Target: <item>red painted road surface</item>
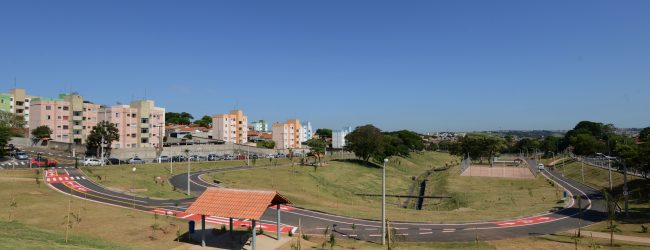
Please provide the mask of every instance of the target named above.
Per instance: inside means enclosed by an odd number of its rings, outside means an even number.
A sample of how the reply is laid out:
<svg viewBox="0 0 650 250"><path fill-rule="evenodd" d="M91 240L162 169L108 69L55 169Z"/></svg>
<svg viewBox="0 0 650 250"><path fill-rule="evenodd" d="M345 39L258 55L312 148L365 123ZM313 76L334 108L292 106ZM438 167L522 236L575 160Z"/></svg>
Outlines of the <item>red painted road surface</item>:
<svg viewBox="0 0 650 250"><path fill-rule="evenodd" d="M504 221L495 223L499 226L504 227L522 226L525 225L530 225L542 223L557 220L557 218L555 218L547 216L536 216L534 217L525 218L514 220Z"/></svg>
<svg viewBox="0 0 650 250"><path fill-rule="evenodd" d="M176 211L165 209L158 208L150 211L157 214L169 216L173 216L178 218L200 222L202 216L193 214L188 214L184 212ZM213 216L206 216L206 222L209 223L225 225L229 225L229 220L228 218ZM247 220L233 219L233 226L241 228L247 228L251 227L251 221L246 219ZM265 231L273 232L277 232L277 228L275 224L260 223L255 227L261 228ZM281 226L281 232L286 233L291 232L295 232L296 228L291 226Z"/></svg>

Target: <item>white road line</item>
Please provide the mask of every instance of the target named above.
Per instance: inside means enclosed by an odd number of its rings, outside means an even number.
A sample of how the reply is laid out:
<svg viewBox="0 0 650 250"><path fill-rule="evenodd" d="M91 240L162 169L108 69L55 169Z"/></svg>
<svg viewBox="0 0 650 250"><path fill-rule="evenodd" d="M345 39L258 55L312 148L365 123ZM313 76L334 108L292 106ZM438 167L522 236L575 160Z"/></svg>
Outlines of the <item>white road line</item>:
<svg viewBox="0 0 650 250"><path fill-rule="evenodd" d="M420 231L431 231L434 229L428 228L419 228Z"/></svg>
<svg viewBox="0 0 650 250"><path fill-rule="evenodd" d="M433 234L433 232L421 232L418 234L422 235Z"/></svg>
<svg viewBox="0 0 650 250"><path fill-rule="evenodd" d="M372 235L367 235L370 237L381 237L381 234L370 234Z"/></svg>
<svg viewBox="0 0 650 250"><path fill-rule="evenodd" d="M400 236L407 236L410 234L404 233L402 234L395 234L393 235Z"/></svg>

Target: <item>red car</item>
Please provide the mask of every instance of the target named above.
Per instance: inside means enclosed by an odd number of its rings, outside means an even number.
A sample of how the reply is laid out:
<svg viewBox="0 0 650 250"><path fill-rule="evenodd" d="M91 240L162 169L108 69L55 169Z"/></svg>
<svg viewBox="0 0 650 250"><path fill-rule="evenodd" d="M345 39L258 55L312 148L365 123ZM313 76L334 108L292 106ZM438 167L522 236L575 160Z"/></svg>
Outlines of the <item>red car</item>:
<svg viewBox="0 0 650 250"><path fill-rule="evenodd" d="M31 161L32 166L41 167L56 167L57 163L57 161L55 160L44 158L40 157L42 158L33 158Z"/></svg>

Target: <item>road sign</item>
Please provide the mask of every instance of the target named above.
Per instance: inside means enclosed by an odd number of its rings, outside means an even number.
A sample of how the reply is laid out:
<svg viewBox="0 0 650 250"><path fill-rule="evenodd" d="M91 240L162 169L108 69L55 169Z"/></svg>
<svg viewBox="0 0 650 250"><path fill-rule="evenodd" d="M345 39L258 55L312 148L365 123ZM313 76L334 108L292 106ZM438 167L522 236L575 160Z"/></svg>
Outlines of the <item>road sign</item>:
<svg viewBox="0 0 650 250"><path fill-rule="evenodd" d="M567 193L565 190L563 193L563 197L566 198L567 197Z"/></svg>
<svg viewBox="0 0 650 250"><path fill-rule="evenodd" d="M629 192L628 191L624 191L623 194L624 196L628 196L629 194Z"/></svg>

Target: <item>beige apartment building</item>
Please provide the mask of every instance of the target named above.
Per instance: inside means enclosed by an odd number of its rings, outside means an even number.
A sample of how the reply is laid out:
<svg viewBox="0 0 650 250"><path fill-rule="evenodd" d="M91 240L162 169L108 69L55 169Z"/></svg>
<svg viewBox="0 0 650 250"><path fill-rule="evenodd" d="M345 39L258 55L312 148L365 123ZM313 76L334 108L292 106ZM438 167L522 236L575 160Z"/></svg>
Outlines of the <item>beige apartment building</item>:
<svg viewBox="0 0 650 250"><path fill-rule="evenodd" d="M165 108L155 107L154 101L149 100L133 101L130 105L117 105L109 107L102 107L99 112L99 120L109 122L113 124L118 128L119 134L119 141L114 141L111 146L113 148L131 148L158 147L165 133L164 121L165 119Z"/></svg>
<svg viewBox="0 0 650 250"><path fill-rule="evenodd" d="M32 100L38 98L37 96L33 96L27 95L25 89L19 88L10 89L9 93L0 93L0 110L1 110L20 115L24 117L26 123L25 126L29 129L30 113L30 104Z"/></svg>
<svg viewBox="0 0 650 250"><path fill-rule="evenodd" d="M29 106L30 113L29 128L35 128L42 125L50 127L54 133L51 136L54 141L79 144L85 143L86 138L98 121L97 117L100 105L94 104L84 100L82 96L74 94L62 94L57 98L36 98L32 99Z"/></svg>
<svg viewBox="0 0 650 250"><path fill-rule="evenodd" d="M212 135L213 139L218 140L222 140L226 142L237 143L242 144L248 142L247 135L248 131L248 127L247 116L245 116L241 110L233 110L228 114L224 114L214 115L212 118L213 129Z"/></svg>
<svg viewBox="0 0 650 250"><path fill-rule="evenodd" d="M285 123L274 123L272 126L272 139L275 143L276 149L292 149L301 148L302 134L302 127L300 121L296 119L290 119Z"/></svg>

